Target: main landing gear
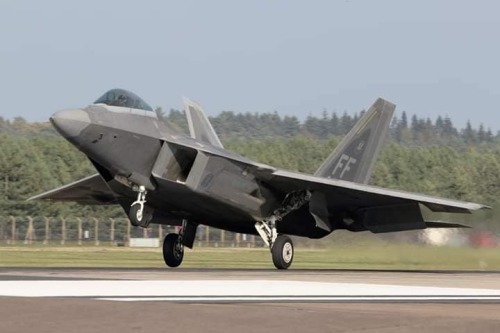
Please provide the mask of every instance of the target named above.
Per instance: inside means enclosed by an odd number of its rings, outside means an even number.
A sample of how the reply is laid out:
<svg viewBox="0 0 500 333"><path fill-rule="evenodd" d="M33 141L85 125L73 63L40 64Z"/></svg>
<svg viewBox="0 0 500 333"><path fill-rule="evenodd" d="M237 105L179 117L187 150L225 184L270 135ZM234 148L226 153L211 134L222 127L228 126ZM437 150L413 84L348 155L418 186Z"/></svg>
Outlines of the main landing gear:
<svg viewBox="0 0 500 333"><path fill-rule="evenodd" d="M276 209L270 217L256 223L255 227L265 244L270 248L273 262L277 269L288 269L293 262L294 252L293 243L289 236L280 234L278 234L276 224L280 220L289 213L299 208L310 200L311 194L307 191L302 191L298 192L293 192L287 195L281 207Z"/></svg>
<svg viewBox="0 0 500 333"><path fill-rule="evenodd" d="M287 235L278 235L271 249L272 259L274 264L276 268L281 269L287 269L291 264L293 260L294 254L294 249L292 241Z"/></svg>
<svg viewBox="0 0 500 333"><path fill-rule="evenodd" d="M179 266L182 262L184 255L184 249L185 245L188 247L192 248L196 232L197 225L190 223L189 224L187 220L183 220L182 226L178 234L172 233L166 235L164 239L163 246L163 257L165 262L167 266L174 268Z"/></svg>
<svg viewBox="0 0 500 333"><path fill-rule="evenodd" d="M264 243L270 248L273 262L277 269L288 269L292 263L294 255L294 250L293 243L289 236L280 234L277 233L276 224L277 217L273 215L269 219L257 222L255 226Z"/></svg>
<svg viewBox="0 0 500 333"><path fill-rule="evenodd" d="M167 266L172 267L178 267L182 262L184 254L184 246L182 243L182 237L180 234L170 233L165 236L163 244L163 257L165 262Z"/></svg>

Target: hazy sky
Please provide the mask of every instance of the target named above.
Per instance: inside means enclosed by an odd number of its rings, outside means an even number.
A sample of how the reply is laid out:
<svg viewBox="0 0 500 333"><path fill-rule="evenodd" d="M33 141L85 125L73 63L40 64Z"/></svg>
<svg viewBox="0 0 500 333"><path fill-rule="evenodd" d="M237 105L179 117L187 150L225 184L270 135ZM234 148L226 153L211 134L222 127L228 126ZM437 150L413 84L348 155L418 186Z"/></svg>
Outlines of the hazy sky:
<svg viewBox="0 0 500 333"><path fill-rule="evenodd" d="M368 107L379 95L397 104L398 110L434 119L439 115L448 115L461 127L469 118L476 127L480 123L500 131L500 94L500 1L418 0L277 1L269 0L239 1L145 1L39 1L1 0L0 5L0 116L7 118L18 116L34 121L45 121L56 110L87 105L110 88L121 87L135 92L153 106L182 108L182 95L197 100L210 115L224 110L262 112L278 111L282 115L296 115L303 119L309 114L320 115L323 110L354 113Z"/></svg>

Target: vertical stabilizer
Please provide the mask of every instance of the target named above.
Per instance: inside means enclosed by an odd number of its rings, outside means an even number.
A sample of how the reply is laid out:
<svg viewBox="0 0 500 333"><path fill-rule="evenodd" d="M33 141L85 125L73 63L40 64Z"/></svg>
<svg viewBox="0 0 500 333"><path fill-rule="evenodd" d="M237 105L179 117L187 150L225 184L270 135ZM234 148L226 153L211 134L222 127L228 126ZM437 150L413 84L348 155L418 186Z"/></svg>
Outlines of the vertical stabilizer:
<svg viewBox="0 0 500 333"><path fill-rule="evenodd" d="M200 105L184 97L184 106L190 133L191 137L202 142L207 143L213 146L223 148L223 146L218 137L207 117Z"/></svg>
<svg viewBox="0 0 500 333"><path fill-rule="evenodd" d="M385 100L379 98L361 118L316 172L315 176L338 179L360 183L367 184L371 176L375 162L386 137L389 127L391 119L395 109L395 105Z"/></svg>

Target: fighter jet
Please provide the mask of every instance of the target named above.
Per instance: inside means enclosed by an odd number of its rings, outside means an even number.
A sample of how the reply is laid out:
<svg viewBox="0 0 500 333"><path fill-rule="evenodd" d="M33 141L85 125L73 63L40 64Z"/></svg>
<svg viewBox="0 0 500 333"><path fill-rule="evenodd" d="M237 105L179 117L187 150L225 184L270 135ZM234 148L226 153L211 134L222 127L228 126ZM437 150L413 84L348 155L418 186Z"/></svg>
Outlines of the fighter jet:
<svg viewBox="0 0 500 333"><path fill-rule="evenodd" d="M253 161L225 149L201 107L188 99L184 101L190 136L184 135L159 119L153 109L137 95L122 89L112 89L87 107L56 112L49 120L59 133L88 157L97 170L96 174L31 198L58 201L74 201L82 204L121 205L128 216L132 225L147 228L151 223L179 226L179 232L166 235L163 244L163 255L166 266L178 267L183 260L185 247L193 248L197 226L205 225L239 233L259 235L270 250L273 263L279 269L286 269L293 263L294 247L290 235L318 239L340 229L380 233L429 228L462 227L461 225L425 220L421 211L422 205L434 212L467 213L487 207L483 205L382 188L368 185L375 161L384 142L395 105L380 98L369 109L313 175L283 170Z"/></svg>

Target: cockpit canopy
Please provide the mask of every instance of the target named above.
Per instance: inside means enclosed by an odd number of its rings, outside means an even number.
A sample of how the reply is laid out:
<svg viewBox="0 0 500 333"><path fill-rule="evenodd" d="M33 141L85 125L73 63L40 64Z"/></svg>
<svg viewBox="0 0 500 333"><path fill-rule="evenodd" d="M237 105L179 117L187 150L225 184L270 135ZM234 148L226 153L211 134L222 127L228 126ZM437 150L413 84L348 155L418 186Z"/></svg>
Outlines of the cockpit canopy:
<svg viewBox="0 0 500 333"><path fill-rule="evenodd" d="M112 106L126 107L130 108L139 109L150 111L153 111L152 107L142 100L140 97L133 93L123 89L112 89L107 92L94 102L95 105L100 103Z"/></svg>

